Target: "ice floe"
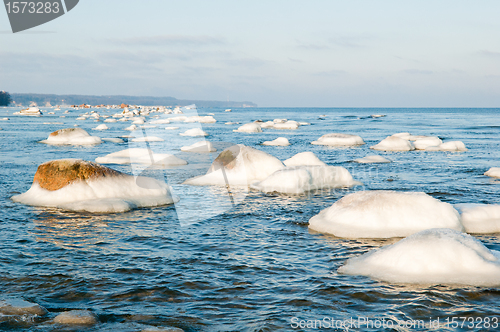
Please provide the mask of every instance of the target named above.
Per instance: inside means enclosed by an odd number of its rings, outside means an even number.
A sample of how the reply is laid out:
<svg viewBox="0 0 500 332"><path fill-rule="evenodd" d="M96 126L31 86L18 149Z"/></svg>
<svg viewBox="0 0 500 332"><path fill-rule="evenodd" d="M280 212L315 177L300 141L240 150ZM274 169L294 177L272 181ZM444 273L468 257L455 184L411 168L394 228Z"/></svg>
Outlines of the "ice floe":
<svg viewBox="0 0 500 332"><path fill-rule="evenodd" d="M328 165L326 164L319 159L313 152L301 152L284 161L283 163L287 166L289 167L296 166L324 166Z"/></svg>
<svg viewBox="0 0 500 332"><path fill-rule="evenodd" d="M488 233L500 233L500 205L494 204L459 204L457 208L461 213L461 220L466 232L471 233L485 234Z"/></svg>
<svg viewBox="0 0 500 332"><path fill-rule="evenodd" d="M251 188L259 190L266 193L275 192L289 194L302 194L314 190L332 188L350 187L361 183L354 181L348 170L343 167L327 166L298 166L296 167L288 167L275 172L262 181L252 184Z"/></svg>
<svg viewBox="0 0 500 332"><path fill-rule="evenodd" d="M276 146L289 146L290 144L287 138L283 137L279 137L274 140L270 141L265 141L261 144L263 145Z"/></svg>
<svg viewBox="0 0 500 332"><path fill-rule="evenodd" d="M136 208L158 206L172 204L176 200L171 194L171 189L167 184L148 177L136 177L119 172L97 164L77 159L66 159L47 162L39 166L32 185L27 192L12 197L12 201L35 206L53 207L75 211L84 211L94 213L109 213L124 212Z"/></svg>
<svg viewBox="0 0 500 332"><path fill-rule="evenodd" d="M219 155L214 161L206 174L186 180L183 184L196 185L217 185L248 186L254 182L263 180L276 171L284 167L283 163L278 159L266 153L244 145L239 144L231 147L223 151Z"/></svg>
<svg viewBox="0 0 500 332"><path fill-rule="evenodd" d="M467 151L467 149L464 143L460 141L449 141L451 142L446 142L441 144L437 146L429 146L425 148L425 151L441 151L456 152L460 152Z"/></svg>
<svg viewBox="0 0 500 332"><path fill-rule="evenodd" d="M218 151L213 146L211 142L205 141L200 141L189 146L185 146L181 147L181 151L187 152L198 153L205 153L214 152Z"/></svg>
<svg viewBox="0 0 500 332"><path fill-rule="evenodd" d="M237 132L258 133L262 132L261 126L257 123L248 123L239 127L238 129L232 131Z"/></svg>
<svg viewBox="0 0 500 332"><path fill-rule="evenodd" d="M402 284L418 284L431 285L438 284L483 286L487 287L500 286L500 252L488 249L480 241L469 235L450 229L428 229L412 235L394 244L379 248L357 257L349 259L345 264L338 269L339 273L351 275L361 275L386 282Z"/></svg>
<svg viewBox="0 0 500 332"><path fill-rule="evenodd" d="M55 145L90 145L103 143L100 137L94 136L89 135L84 129L78 128L67 128L65 129L57 130L49 135L49 137L45 140L40 141L40 143Z"/></svg>
<svg viewBox="0 0 500 332"><path fill-rule="evenodd" d="M370 149L378 150L383 151L410 151L415 149L412 143L406 139L401 138L396 136L389 136L377 144L373 146L370 147Z"/></svg>
<svg viewBox="0 0 500 332"><path fill-rule="evenodd" d="M361 145L366 144L360 136L356 135L337 133L331 133L322 136L316 141L310 143L316 145L339 146L344 147Z"/></svg>
<svg viewBox="0 0 500 332"><path fill-rule="evenodd" d="M147 164L153 164L157 166L177 166L186 165L188 162L171 154L165 154L155 153L149 149L141 148L131 148L109 154L103 157L99 157L94 160L98 163L107 164L128 164L132 163Z"/></svg>
<svg viewBox="0 0 500 332"><path fill-rule="evenodd" d="M440 201L424 193L418 192L402 192L378 190L374 191L362 191L346 195L331 206L309 220L309 229L345 238L381 238L404 237L429 228L449 228L461 231L463 230L458 211L451 205Z"/></svg>
<svg viewBox="0 0 500 332"><path fill-rule="evenodd" d="M388 163L392 162L388 159L378 155L368 155L368 156L361 158L355 159L354 162L361 163Z"/></svg>
<svg viewBox="0 0 500 332"><path fill-rule="evenodd" d="M499 178L500 178L500 167L492 167L487 171L483 174L490 177Z"/></svg>
<svg viewBox="0 0 500 332"><path fill-rule="evenodd" d="M199 137L204 136L208 136L208 133L199 128L194 128L188 130L183 133L181 133L178 135L184 136Z"/></svg>

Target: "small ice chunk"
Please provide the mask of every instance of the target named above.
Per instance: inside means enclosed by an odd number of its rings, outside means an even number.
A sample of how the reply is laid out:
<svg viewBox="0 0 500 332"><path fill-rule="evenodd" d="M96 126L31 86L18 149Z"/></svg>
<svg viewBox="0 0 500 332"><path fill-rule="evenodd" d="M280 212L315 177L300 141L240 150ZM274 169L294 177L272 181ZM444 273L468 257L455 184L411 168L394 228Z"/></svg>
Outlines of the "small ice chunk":
<svg viewBox="0 0 500 332"><path fill-rule="evenodd" d="M189 146L185 146L181 147L181 151L187 152L198 153L205 153L214 152L218 151L213 146L211 142L205 141L200 141Z"/></svg>
<svg viewBox="0 0 500 332"><path fill-rule="evenodd" d="M370 147L370 149L378 150L383 151L410 151L415 149L412 143L407 140L393 135L386 138L377 144L373 146Z"/></svg>
<svg viewBox="0 0 500 332"><path fill-rule="evenodd" d="M438 146L442 144L442 140L437 137L424 137L426 138L417 139L413 144L416 150L424 150L428 147L433 146Z"/></svg>
<svg viewBox="0 0 500 332"><path fill-rule="evenodd" d="M150 122L153 124L169 124L170 122L170 120L168 119L157 119L159 120L154 120Z"/></svg>
<svg viewBox="0 0 500 332"><path fill-rule="evenodd" d="M132 131L137 130L137 126L134 124L133 124L130 126L123 129L125 130Z"/></svg>
<svg viewBox="0 0 500 332"><path fill-rule="evenodd" d="M66 325L93 325L97 323L97 319L95 315L91 312L87 310L73 310L64 312L56 316L53 321L57 324Z"/></svg>
<svg viewBox="0 0 500 332"><path fill-rule="evenodd" d="M159 142L164 141L164 139L154 136L146 136L144 137L134 138L133 137L132 142Z"/></svg>
<svg viewBox="0 0 500 332"><path fill-rule="evenodd" d="M123 143L124 141L122 139L118 138L102 138L103 141L114 143Z"/></svg>
<svg viewBox="0 0 500 332"><path fill-rule="evenodd" d="M353 180L352 176L344 167L324 166L299 166L297 167L287 167L277 171L262 181L252 184L251 188L259 190L266 193L275 192L290 194L303 194L308 191L332 188L346 188L360 183Z"/></svg>
<svg viewBox="0 0 500 332"><path fill-rule="evenodd" d="M208 136L209 134L199 128L194 128L188 130L183 133L181 133L178 135L185 136L197 137L204 136Z"/></svg>
<svg viewBox="0 0 500 332"><path fill-rule="evenodd" d="M290 144L287 138L281 137L278 138L272 141L266 141L262 143L262 145L277 146L289 146Z"/></svg>
<svg viewBox="0 0 500 332"><path fill-rule="evenodd" d="M284 161L283 163L287 166L289 167L296 166L327 166L327 164L326 164L319 159L313 152L301 152Z"/></svg>
<svg viewBox="0 0 500 332"><path fill-rule="evenodd" d="M500 205L492 204L461 204L456 207L460 210L461 214L462 223L467 233L487 234L488 233L500 233Z"/></svg>
<svg viewBox="0 0 500 332"><path fill-rule="evenodd" d="M185 119L184 122L189 123L197 122L200 123L216 123L216 119L212 116L192 116Z"/></svg>
<svg viewBox="0 0 500 332"><path fill-rule="evenodd" d="M392 162L390 160L378 155L370 155L363 158L359 158L354 160L354 162L361 163L388 163Z"/></svg>
<svg viewBox="0 0 500 332"><path fill-rule="evenodd" d="M142 118L138 118L136 119L131 123L136 124L137 124L141 125L145 123L145 120Z"/></svg>
<svg viewBox="0 0 500 332"><path fill-rule="evenodd" d="M345 238L380 238L403 237L430 228L449 228L461 231L463 230L459 214L450 204L442 202L424 193L418 192L403 192L377 190L373 191L361 191L347 195L309 220L309 229Z"/></svg>
<svg viewBox="0 0 500 332"><path fill-rule="evenodd" d="M379 248L357 257L351 258L342 266L338 269L339 273L351 275L361 275L388 282L402 284L415 284L434 285L438 284L451 285L467 285L483 287L500 287L500 252L488 249L480 241L469 235L455 230L445 229L428 229L412 235L394 244Z"/></svg>
<svg viewBox="0 0 500 332"><path fill-rule="evenodd" d="M345 146L343 147L361 145L366 144L360 136L356 135L337 133L332 133L321 136L317 141L310 142L315 145L340 146Z"/></svg>
<svg viewBox="0 0 500 332"><path fill-rule="evenodd" d="M104 122L109 123L113 123L118 122L116 121L118 120L114 119L109 118L109 119L104 120Z"/></svg>
<svg viewBox="0 0 500 332"><path fill-rule="evenodd" d="M500 178L500 167L492 167L487 171L483 174L490 177L499 178Z"/></svg>
<svg viewBox="0 0 500 332"><path fill-rule="evenodd" d="M110 128L105 124L101 124L99 125L95 128L93 129L96 130L107 130Z"/></svg>
<svg viewBox="0 0 500 332"><path fill-rule="evenodd" d="M58 130L49 135L49 137L45 140L40 141L40 143L55 145L90 145L103 143L102 142L101 138L95 136L91 136L84 130L80 128L68 128L64 129Z"/></svg>
<svg viewBox="0 0 500 332"><path fill-rule="evenodd" d="M179 166L188 164L186 161L175 156L170 154L163 154L155 153L149 149L137 148L131 148L109 154L103 157L96 158L96 162L106 164L128 164L132 163L147 164L152 164L160 166Z"/></svg>
<svg viewBox="0 0 500 332"><path fill-rule="evenodd" d="M425 151L443 151L456 152L460 152L467 151L467 149L462 141L451 141L450 142L446 142L441 144L437 146L430 146L426 148L425 147Z"/></svg>
<svg viewBox="0 0 500 332"><path fill-rule="evenodd" d="M232 130L235 132L241 132L254 133L258 133L262 132L261 126L257 123L248 123L241 126L236 130Z"/></svg>

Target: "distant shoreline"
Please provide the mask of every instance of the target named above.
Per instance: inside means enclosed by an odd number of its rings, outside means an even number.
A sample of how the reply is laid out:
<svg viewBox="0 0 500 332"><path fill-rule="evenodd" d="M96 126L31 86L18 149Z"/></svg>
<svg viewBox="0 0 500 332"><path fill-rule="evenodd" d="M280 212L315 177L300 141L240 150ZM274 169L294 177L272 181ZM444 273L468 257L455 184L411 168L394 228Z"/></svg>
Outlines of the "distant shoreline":
<svg viewBox="0 0 500 332"><path fill-rule="evenodd" d="M28 106L34 103L38 106L42 107L46 106L65 105L78 105L82 104L93 105L119 105L123 103L131 105L160 106L183 106L195 104L199 107L220 107L224 108L237 107L258 107L255 103L247 101L240 102L236 101L217 101L195 100L183 100L170 97L138 96L114 95L106 95L102 96L92 95L68 95L46 94L22 93L10 93L13 101L12 106Z"/></svg>

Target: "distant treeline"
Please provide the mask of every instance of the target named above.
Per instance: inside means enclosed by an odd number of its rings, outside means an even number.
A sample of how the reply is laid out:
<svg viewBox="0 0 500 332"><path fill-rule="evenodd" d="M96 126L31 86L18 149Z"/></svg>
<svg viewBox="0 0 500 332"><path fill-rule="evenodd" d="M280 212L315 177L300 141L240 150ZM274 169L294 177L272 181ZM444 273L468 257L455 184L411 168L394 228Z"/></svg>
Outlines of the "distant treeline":
<svg viewBox="0 0 500 332"><path fill-rule="evenodd" d="M171 97L130 96L119 95L105 96L83 95L66 95L44 94L16 93L11 93L12 101L17 105L28 106L34 102L39 106L45 106L49 104L53 106L58 105L79 105L83 104L92 105L118 105L122 104L152 106L183 106L195 104L199 107L220 107L224 108L239 107L256 107L257 105L251 102L219 101L187 100L181 100Z"/></svg>

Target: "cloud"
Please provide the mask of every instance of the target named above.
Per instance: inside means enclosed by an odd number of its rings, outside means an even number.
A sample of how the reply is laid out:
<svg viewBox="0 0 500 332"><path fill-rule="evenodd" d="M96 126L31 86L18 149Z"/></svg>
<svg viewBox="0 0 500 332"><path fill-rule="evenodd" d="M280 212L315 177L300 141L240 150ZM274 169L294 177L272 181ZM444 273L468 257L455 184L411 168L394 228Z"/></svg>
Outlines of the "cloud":
<svg viewBox="0 0 500 332"><path fill-rule="evenodd" d="M479 51L479 54L483 56L494 57L500 57L500 52L486 50L483 50Z"/></svg>
<svg viewBox="0 0 500 332"><path fill-rule="evenodd" d="M427 70L413 69L407 69L402 71L404 72L404 73L412 75L427 75L434 74L434 72L432 71Z"/></svg>
<svg viewBox="0 0 500 332"><path fill-rule="evenodd" d="M319 50L317 51L336 49L342 48L347 49L359 49L364 48L368 46L368 42L374 39L374 36L367 34L361 34L357 35L335 35L327 38L322 41L313 42L313 43L296 40L297 46L299 48L309 50Z"/></svg>
<svg viewBox="0 0 500 332"><path fill-rule="evenodd" d="M174 45L181 46L196 46L219 45L223 45L227 43L223 38L219 38L205 35L192 36L188 35L158 35L156 36L138 37L134 37L119 39L107 40L111 42L128 46L170 46Z"/></svg>
<svg viewBox="0 0 500 332"><path fill-rule="evenodd" d="M313 74L314 76L329 77L337 77L342 75L347 74L347 72L343 70L328 70L330 71L325 71L317 72Z"/></svg>

